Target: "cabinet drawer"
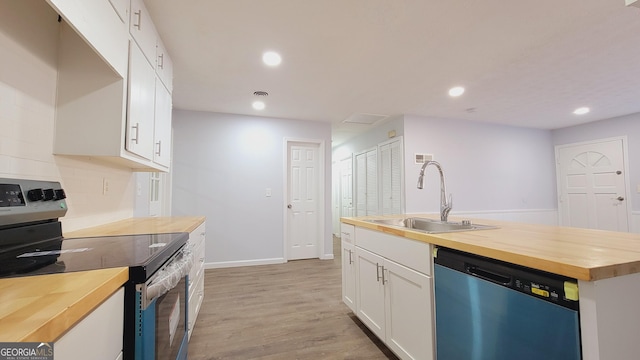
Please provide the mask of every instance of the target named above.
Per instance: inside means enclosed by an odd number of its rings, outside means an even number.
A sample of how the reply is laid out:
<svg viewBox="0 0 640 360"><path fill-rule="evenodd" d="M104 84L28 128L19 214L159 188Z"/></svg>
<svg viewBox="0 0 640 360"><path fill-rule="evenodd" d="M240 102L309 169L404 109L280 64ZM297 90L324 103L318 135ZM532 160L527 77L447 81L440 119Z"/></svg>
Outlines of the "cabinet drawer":
<svg viewBox="0 0 640 360"><path fill-rule="evenodd" d="M188 330L188 336L190 340L190 338L198 315L204 298L204 272L202 272L199 277L194 283L194 287L189 292L189 299Z"/></svg>
<svg viewBox="0 0 640 360"><path fill-rule="evenodd" d="M355 227L355 245L401 264L424 274L431 275L432 271L432 258L429 244L414 240L408 239L403 237L391 235L360 227Z"/></svg>
<svg viewBox="0 0 640 360"><path fill-rule="evenodd" d="M355 230L355 226L350 224L341 223L341 240L348 243L354 243Z"/></svg>

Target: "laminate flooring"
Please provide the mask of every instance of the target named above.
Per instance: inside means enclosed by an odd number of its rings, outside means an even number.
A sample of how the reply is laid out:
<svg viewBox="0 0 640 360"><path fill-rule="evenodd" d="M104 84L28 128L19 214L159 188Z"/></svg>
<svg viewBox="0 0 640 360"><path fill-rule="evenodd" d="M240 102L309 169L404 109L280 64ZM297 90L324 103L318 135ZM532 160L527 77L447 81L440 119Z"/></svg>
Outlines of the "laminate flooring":
<svg viewBox="0 0 640 360"><path fill-rule="evenodd" d="M205 270L205 297L189 345L189 360L235 359L288 360L360 359L364 360L397 359L351 312L341 299L341 254L339 242L334 239L335 260L306 260L290 261L284 264L214 269Z"/></svg>

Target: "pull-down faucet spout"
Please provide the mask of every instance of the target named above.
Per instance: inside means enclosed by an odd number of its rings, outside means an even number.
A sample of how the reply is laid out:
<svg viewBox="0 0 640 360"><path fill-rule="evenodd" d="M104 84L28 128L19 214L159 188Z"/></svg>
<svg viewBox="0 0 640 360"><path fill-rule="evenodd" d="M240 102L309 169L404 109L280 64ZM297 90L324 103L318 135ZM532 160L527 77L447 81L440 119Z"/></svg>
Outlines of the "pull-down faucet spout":
<svg viewBox="0 0 640 360"><path fill-rule="evenodd" d="M422 189L425 170L427 166L432 165L438 169L440 177L440 190L441 194L440 205L440 213L441 221L446 222L448 218L448 215L452 208L452 197L450 194L449 196L448 202L446 196L446 189L445 180L442 168L440 164L436 161L428 161L423 164L419 174L417 185L417 189Z"/></svg>

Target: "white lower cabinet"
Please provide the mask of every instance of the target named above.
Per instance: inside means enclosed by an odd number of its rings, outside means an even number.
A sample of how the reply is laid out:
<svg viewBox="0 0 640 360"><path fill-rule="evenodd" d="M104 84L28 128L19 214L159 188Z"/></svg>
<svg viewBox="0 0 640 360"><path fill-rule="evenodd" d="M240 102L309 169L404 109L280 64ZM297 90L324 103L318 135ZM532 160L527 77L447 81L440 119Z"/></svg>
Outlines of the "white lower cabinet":
<svg viewBox="0 0 640 360"><path fill-rule="evenodd" d="M190 340L194 326L204 298L204 274L205 252L205 242L206 232L205 223L203 223L189 234L188 245L192 253L194 261L193 265L189 274L188 294L189 298L188 307L188 337Z"/></svg>
<svg viewBox="0 0 640 360"><path fill-rule="evenodd" d="M102 360L113 360L122 359L124 319L124 288L120 288L117 292L105 301L54 343L54 360L83 360L87 359Z"/></svg>
<svg viewBox="0 0 640 360"><path fill-rule="evenodd" d="M355 312L358 318L401 359L430 360L435 358L433 308L433 283L431 275L432 264L430 245L408 239L367 230L355 228L354 245L355 280L352 286L349 282L349 275L352 268L348 266L349 244L343 241L343 285L343 300L348 306L347 295L351 286L355 292Z"/></svg>
<svg viewBox="0 0 640 360"><path fill-rule="evenodd" d="M391 261L385 261L383 265L385 296L385 341L388 347L404 359L433 359L434 349L432 340L434 336L432 310L432 278Z"/></svg>
<svg viewBox="0 0 640 360"><path fill-rule="evenodd" d="M341 247L342 249L342 295L343 301L354 313L356 310L356 292L355 283L356 279L355 252L355 246L347 242L343 238Z"/></svg>

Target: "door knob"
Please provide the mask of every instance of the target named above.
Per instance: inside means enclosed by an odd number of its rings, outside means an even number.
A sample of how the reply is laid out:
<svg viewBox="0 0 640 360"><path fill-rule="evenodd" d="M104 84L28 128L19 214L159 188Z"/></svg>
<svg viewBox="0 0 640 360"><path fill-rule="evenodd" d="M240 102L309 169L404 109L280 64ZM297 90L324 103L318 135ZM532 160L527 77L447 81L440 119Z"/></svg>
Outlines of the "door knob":
<svg viewBox="0 0 640 360"><path fill-rule="evenodd" d="M616 198L618 199L616 200L620 201L624 201L624 197L620 196Z"/></svg>
<svg viewBox="0 0 640 360"><path fill-rule="evenodd" d="M287 207L288 209L292 209L292 205L290 204L288 204Z"/></svg>

